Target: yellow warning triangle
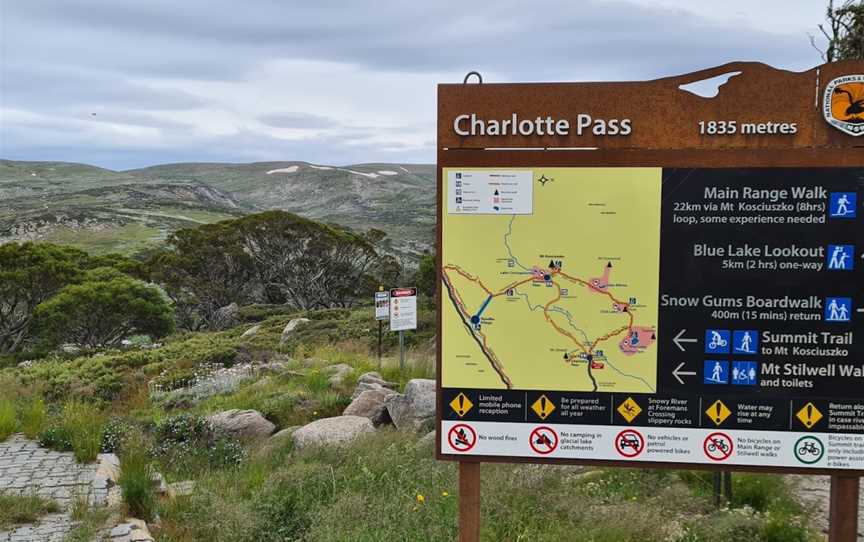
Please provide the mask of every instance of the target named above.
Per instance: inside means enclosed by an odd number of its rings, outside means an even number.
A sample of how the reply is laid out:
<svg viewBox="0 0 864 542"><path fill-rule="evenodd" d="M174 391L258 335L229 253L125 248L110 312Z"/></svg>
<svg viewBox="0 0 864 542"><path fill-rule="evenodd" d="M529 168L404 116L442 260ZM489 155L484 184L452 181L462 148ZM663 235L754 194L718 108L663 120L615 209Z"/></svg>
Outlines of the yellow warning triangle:
<svg viewBox="0 0 864 542"><path fill-rule="evenodd" d="M455 413L461 417L462 417L470 411L473 406L473 404L470 400L465 394L460 392L449 404Z"/></svg>
<svg viewBox="0 0 864 542"><path fill-rule="evenodd" d="M806 428L811 428L823 418L821 411L812 403L809 402L797 412L796 416Z"/></svg>
<svg viewBox="0 0 864 542"><path fill-rule="evenodd" d="M633 421L641 412L641 408L632 397L628 397L625 401L620 404L617 410L622 417L629 423Z"/></svg>
<svg viewBox="0 0 864 542"><path fill-rule="evenodd" d="M532 409L541 419L545 420L555 409L554 404L545 395L541 395L532 405Z"/></svg>
<svg viewBox="0 0 864 542"><path fill-rule="evenodd" d="M708 407L705 412L710 419L719 427L731 414L731 411L722 401L718 399Z"/></svg>

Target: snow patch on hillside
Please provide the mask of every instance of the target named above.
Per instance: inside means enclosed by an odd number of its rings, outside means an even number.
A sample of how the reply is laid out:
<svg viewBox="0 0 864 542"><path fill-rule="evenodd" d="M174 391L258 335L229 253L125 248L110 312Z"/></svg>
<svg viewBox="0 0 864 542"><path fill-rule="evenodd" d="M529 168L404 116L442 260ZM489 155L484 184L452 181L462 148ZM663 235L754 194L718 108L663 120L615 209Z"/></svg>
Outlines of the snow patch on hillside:
<svg viewBox="0 0 864 542"><path fill-rule="evenodd" d="M386 176L393 176L398 175L398 172L393 171L389 170L382 170L377 172L378 174Z"/></svg>
<svg viewBox="0 0 864 542"><path fill-rule="evenodd" d="M289 174L294 173L298 171L299 167L298 165L293 165L286 168L275 169L265 172L269 175L276 173L285 173Z"/></svg>

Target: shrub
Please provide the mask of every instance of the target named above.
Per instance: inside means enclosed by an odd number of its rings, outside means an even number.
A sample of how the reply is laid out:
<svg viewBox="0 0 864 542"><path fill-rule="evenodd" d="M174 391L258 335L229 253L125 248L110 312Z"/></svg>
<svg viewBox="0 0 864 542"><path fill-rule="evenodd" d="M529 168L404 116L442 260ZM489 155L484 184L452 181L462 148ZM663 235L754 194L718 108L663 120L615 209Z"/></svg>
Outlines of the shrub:
<svg viewBox="0 0 864 542"><path fill-rule="evenodd" d="M59 425L55 425L44 429L40 434L38 439L41 446L47 448L63 452L72 450L71 437L66 427Z"/></svg>
<svg viewBox="0 0 864 542"><path fill-rule="evenodd" d="M102 453L120 453L124 441L130 434L134 430L134 426L126 420L119 418L111 418L103 429L102 440L100 449Z"/></svg>
<svg viewBox="0 0 864 542"><path fill-rule="evenodd" d="M47 417L47 410L44 401L40 398L33 398L25 402L21 408L19 414L21 430L27 438L36 439L44 429Z"/></svg>
<svg viewBox="0 0 864 542"><path fill-rule="evenodd" d="M0 399L0 441L6 440L10 436L15 433L18 428L15 404L11 401L7 399Z"/></svg>
<svg viewBox="0 0 864 542"><path fill-rule="evenodd" d="M63 406L62 423L68 435L77 462L91 462L95 460L101 448L104 422L103 417L98 408L91 404L77 401L70 401Z"/></svg>
<svg viewBox="0 0 864 542"><path fill-rule="evenodd" d="M188 414L181 414L164 420L157 425L154 432L155 443L150 450L151 455L158 459L165 472L178 475L184 478L207 470L231 467L241 464L246 452L240 444L219 434L204 417Z"/></svg>
<svg viewBox="0 0 864 542"><path fill-rule="evenodd" d="M132 438L126 442L121 456L120 466L121 472L118 482L121 489L121 494L129 515L149 521L152 519L156 504L156 490L153 478L153 469L148 455L140 436Z"/></svg>

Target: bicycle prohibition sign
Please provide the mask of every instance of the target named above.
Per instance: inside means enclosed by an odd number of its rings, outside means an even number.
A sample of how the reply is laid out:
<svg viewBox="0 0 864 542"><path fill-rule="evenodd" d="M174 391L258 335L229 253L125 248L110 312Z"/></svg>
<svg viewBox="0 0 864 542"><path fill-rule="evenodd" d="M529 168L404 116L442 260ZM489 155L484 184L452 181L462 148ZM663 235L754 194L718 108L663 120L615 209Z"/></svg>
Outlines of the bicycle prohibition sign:
<svg viewBox="0 0 864 542"><path fill-rule="evenodd" d="M730 457L734 448L732 438L726 434L721 432L714 432L707 436L703 444L703 449L707 457L714 461L724 461Z"/></svg>

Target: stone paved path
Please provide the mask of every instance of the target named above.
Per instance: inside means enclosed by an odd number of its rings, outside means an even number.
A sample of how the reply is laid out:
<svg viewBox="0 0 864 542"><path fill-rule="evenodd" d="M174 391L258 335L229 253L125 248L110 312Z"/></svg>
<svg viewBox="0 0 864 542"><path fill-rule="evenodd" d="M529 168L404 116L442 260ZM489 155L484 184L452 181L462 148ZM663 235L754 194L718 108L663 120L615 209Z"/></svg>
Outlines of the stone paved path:
<svg viewBox="0 0 864 542"><path fill-rule="evenodd" d="M20 526L11 531L0 533L0 542L62 542L64 537L74 526L68 512L74 498L86 496L92 504L101 505L106 502L108 485L106 480L96 476L97 464L85 465L77 464L72 453L62 453L42 448L38 444L16 434L0 444L0 492L32 494L54 499L64 512L42 517L36 524Z"/></svg>
<svg viewBox="0 0 864 542"><path fill-rule="evenodd" d="M830 494L830 476L814 476L796 475L791 477L796 484L800 501L811 508L813 519L817 526L827 533L828 525ZM862 492L859 499L859 514L858 541L864 541L864 492Z"/></svg>

